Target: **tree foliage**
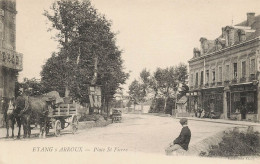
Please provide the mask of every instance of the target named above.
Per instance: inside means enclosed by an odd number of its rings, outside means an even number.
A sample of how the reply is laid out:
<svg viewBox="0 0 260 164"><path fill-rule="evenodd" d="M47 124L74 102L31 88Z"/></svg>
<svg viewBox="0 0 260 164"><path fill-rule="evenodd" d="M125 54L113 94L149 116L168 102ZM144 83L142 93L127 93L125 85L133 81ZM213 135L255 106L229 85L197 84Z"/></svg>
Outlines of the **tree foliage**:
<svg viewBox="0 0 260 164"><path fill-rule="evenodd" d="M167 106L167 105L174 106L173 103L175 103L176 99L184 95L185 95L188 90L188 88L186 84L185 85L185 81L187 77L187 67L185 64L181 63L177 66L173 66L165 68L157 68L155 72L151 73L145 69L144 68L140 74L140 82L136 80L134 80L131 84L129 88L129 93L131 97L135 97L133 99L140 102L140 100L144 101L147 100L148 94L152 91L154 96L153 97L153 103L156 107L158 102L162 103L161 99L164 99L164 105L163 110L165 113ZM156 101L156 100L161 100L157 102Z"/></svg>
<svg viewBox="0 0 260 164"><path fill-rule="evenodd" d="M125 83L125 81L128 77L128 74L123 71L123 62L121 58L122 51L117 48L116 41L116 35L111 30L111 21L107 20L105 16L98 13L88 0L83 1L75 0L59 0L53 4L50 11L45 11L44 15L46 16L51 23L51 30L57 31L57 35L55 37L60 43L60 51L51 57L45 64L41 73L43 84L47 86L50 89L56 89L64 96L66 86L68 86L70 91L70 96L83 103L89 102L88 97L88 89L89 85L101 85L102 87L103 98L102 102L109 102L113 97L120 85Z"/></svg>

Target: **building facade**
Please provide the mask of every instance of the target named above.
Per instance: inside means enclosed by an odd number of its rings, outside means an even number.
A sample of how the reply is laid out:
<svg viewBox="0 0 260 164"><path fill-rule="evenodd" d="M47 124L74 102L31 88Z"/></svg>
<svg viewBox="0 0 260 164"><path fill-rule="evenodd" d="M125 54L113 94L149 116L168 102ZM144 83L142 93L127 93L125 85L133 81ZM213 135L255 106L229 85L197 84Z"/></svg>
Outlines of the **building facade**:
<svg viewBox="0 0 260 164"><path fill-rule="evenodd" d="M0 108L0 126L3 122L3 117L4 109L6 106L7 102L15 96L15 82L17 78L18 74L18 72L22 70L22 60L23 55L17 52L16 51L16 13L17 15L16 6L16 0L0 0L0 97L1 101Z"/></svg>
<svg viewBox="0 0 260 164"><path fill-rule="evenodd" d="M236 25L227 26L222 28L222 32L220 36L214 40L209 40L204 37L200 38L201 47L193 49L193 58L189 60L189 68L190 72L189 77L189 86L190 90L189 97L189 111L194 112L204 109L206 113L213 113L220 118L229 119L244 120L259 121L260 117L260 87L259 83L260 59L260 15L255 16L255 13L247 13L247 20Z"/></svg>

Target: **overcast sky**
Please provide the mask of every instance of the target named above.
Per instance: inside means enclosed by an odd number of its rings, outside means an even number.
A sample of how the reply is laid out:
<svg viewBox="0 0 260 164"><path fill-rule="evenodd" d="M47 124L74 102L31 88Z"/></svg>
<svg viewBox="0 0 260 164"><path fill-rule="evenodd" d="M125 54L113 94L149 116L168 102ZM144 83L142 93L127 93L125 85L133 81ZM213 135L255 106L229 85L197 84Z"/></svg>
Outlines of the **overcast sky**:
<svg viewBox="0 0 260 164"><path fill-rule="evenodd" d="M136 78L144 67L153 72L158 67L164 67L176 65L181 62L188 64L187 61L193 56L193 47L199 47L199 41L200 37L205 37L209 39L214 39L221 34L221 27L232 24L232 20L236 24L246 20L246 12L255 12L258 16L260 13L260 0L92 0L92 4L98 9L100 13L105 14L113 23L112 30L119 33L117 36L117 45L125 52L121 55L124 61L124 66L126 71L131 71L131 75L127 83L128 84ZM44 10L50 7L54 0L17 0L17 51L24 54L23 66L23 70L20 74L20 80L25 77L30 78L40 78L40 72L42 67L53 51L56 51L57 43L51 39L52 34L47 31L46 18L42 15Z"/></svg>

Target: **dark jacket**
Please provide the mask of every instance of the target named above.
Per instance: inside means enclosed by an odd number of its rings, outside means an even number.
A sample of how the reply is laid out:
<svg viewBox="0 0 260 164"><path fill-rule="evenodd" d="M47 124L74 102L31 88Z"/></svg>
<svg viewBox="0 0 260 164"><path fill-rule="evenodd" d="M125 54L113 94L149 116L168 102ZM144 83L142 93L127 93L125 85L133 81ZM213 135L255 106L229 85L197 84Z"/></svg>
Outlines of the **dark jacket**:
<svg viewBox="0 0 260 164"><path fill-rule="evenodd" d="M176 144L180 145L183 149L188 150L188 146L190 141L191 136L191 132L189 128L187 127L189 126L184 126L186 127L183 127L179 136L174 140L174 144Z"/></svg>

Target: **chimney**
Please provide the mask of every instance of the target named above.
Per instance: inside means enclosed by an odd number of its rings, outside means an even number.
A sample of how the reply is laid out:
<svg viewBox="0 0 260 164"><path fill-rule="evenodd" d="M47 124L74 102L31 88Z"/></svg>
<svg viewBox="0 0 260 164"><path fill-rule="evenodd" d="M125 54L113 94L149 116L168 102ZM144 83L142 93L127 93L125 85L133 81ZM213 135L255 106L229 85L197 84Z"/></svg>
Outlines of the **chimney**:
<svg viewBox="0 0 260 164"><path fill-rule="evenodd" d="M252 13L247 13L247 26L251 26L255 21L255 13L251 12Z"/></svg>

